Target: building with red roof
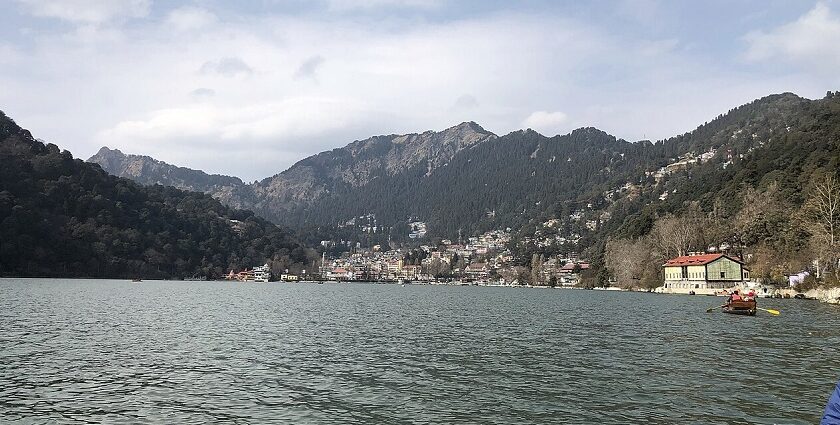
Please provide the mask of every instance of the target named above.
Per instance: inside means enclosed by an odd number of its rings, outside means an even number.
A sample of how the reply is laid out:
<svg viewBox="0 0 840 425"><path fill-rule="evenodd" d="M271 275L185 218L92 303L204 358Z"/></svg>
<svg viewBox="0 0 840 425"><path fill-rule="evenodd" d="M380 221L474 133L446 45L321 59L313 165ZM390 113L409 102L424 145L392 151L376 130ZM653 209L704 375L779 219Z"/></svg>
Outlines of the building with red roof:
<svg viewBox="0 0 840 425"><path fill-rule="evenodd" d="M741 285L745 281L749 279L749 271L740 259L724 254L717 253L713 254L685 255L670 259L663 264L664 283L662 288L663 292L709 294Z"/></svg>

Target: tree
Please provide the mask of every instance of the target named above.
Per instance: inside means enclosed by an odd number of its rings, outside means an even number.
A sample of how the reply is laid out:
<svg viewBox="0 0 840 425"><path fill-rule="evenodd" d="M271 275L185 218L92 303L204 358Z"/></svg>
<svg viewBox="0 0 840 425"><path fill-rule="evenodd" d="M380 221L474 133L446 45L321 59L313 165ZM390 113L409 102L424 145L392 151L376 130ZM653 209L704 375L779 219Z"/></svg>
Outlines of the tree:
<svg viewBox="0 0 840 425"><path fill-rule="evenodd" d="M695 209L692 209L680 216L669 214L657 220L654 225L650 235L651 241L662 254L666 257L671 257L687 255L689 251L697 249L701 240L702 228L704 221L702 215Z"/></svg>
<svg viewBox="0 0 840 425"><path fill-rule="evenodd" d="M543 255L534 253L532 257L530 265L531 274L530 275L530 282L535 285L541 284L542 278L542 265L544 261Z"/></svg>
<svg viewBox="0 0 840 425"><path fill-rule="evenodd" d="M817 266L817 279L825 269L830 268L835 271L835 277L839 273L838 260L840 255L840 181L833 175L828 175L817 178L802 209L802 216L806 225L812 236L811 244L821 264Z"/></svg>
<svg viewBox="0 0 840 425"><path fill-rule="evenodd" d="M641 238L636 240L624 239L610 239L606 245L605 260L607 269L616 280L619 287L628 289L641 287L641 283L646 267L651 263L647 261L651 256L651 250L647 240Z"/></svg>

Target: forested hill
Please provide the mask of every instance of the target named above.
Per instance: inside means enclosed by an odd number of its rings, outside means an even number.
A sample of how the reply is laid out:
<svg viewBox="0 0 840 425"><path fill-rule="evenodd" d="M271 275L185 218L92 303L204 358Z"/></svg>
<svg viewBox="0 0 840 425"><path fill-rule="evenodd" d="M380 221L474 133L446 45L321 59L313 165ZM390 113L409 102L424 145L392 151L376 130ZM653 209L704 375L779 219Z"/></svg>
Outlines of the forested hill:
<svg viewBox="0 0 840 425"><path fill-rule="evenodd" d="M840 92L829 92L824 99L811 101L788 94L768 97L736 109L691 133L661 143L670 158L682 151L707 153L704 161L675 161L667 172L634 185L632 195L617 198L609 208L613 217L594 233L589 244L596 256L603 255L604 265L622 286L657 286L662 283L659 265L666 259L684 252L717 249L745 259L753 277L768 282L786 283L785 275L806 270L830 285L840 285L840 216L837 212L840 196Z"/></svg>
<svg viewBox="0 0 840 425"><path fill-rule="evenodd" d="M717 199L732 210L741 204L740 197L745 188L757 188L778 180L785 197L799 203L812 174L837 164L838 98L834 93L815 101L789 93L767 96L724 113L688 133L653 143L646 141L631 143L594 128L582 128L565 135L547 137L527 129L499 137L470 122L443 131L401 136L378 136L302 160L288 170L253 186L246 205L262 216L296 228L313 241L332 239L366 243L407 240L411 221L427 223L427 238L468 236L487 230L510 228L533 242L541 239L540 248L564 252L601 245L611 233L637 237L649 231L658 215L683 211L689 203L699 203L708 210ZM210 191L221 200L237 206L223 194ZM552 222L550 230L542 225Z"/></svg>
<svg viewBox="0 0 840 425"><path fill-rule="evenodd" d="M409 134L376 136L353 142L344 147L320 153L301 160L288 169L264 180L250 184L242 184L238 179L221 176L212 176L200 171L177 167L144 156L123 154L118 151L105 148L88 160L99 164L109 173L134 180L143 184L160 183L190 190L206 192L230 206L252 210L264 217L281 224L294 225L301 223L308 207L338 193L348 193L361 188L378 179L387 180L410 169L419 168L426 174L446 164L458 153L470 149L497 137L473 122L466 122L438 132L432 131ZM320 223L323 217L317 217L314 221Z"/></svg>
<svg viewBox="0 0 840 425"><path fill-rule="evenodd" d="M269 262L274 270L300 269L310 264L312 253L286 232L248 211L238 211L225 206L208 195L158 185L145 187L130 180L109 175L97 165L83 162L55 145L41 143L0 111L0 256L0 276L185 278L195 276L217 277L231 269L241 269Z"/></svg>

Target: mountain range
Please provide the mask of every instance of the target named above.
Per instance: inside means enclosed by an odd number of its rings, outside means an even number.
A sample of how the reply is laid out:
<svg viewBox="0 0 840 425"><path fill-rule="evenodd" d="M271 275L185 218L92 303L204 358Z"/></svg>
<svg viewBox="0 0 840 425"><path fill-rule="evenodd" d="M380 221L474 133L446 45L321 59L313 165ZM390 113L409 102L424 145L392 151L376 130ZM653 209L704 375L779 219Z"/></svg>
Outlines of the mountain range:
<svg viewBox="0 0 840 425"><path fill-rule="evenodd" d="M738 185L759 186L769 178L782 181L782 187L793 188L811 175L812 168L802 169L809 161L819 170L837 163L838 97L830 93L820 100L811 100L789 93L768 96L731 110L685 134L656 142L628 142L594 128L581 128L565 135L547 137L529 129L498 136L469 121L439 132L372 137L306 158L279 174L249 185L234 177L212 175L166 164L148 157L127 154L104 148L88 161L99 163L105 171L146 184L160 184L207 193L232 207L248 209L273 222L301 230L317 239L340 234L342 239L369 243L408 239L410 222L425 222L429 237L455 238L493 229L527 229L553 219L562 221L566 233L580 245L590 245L606 232L645 233L644 217L678 210L688 201L706 201L725 192L738 192ZM789 195L794 198L803 196L792 188Z"/></svg>
<svg viewBox="0 0 840 425"><path fill-rule="evenodd" d="M207 174L199 170L193 170L164 163L148 156L130 155L104 147L87 161L98 164L109 173L148 185L158 184L207 193L233 207L250 209L275 222L290 225L306 223L304 212L323 199L365 187L377 179L389 179L415 167L421 167L429 173L447 164L457 153L498 137L470 121L440 132L429 131L419 134L377 136L351 143L345 147L321 153L302 160L283 172L258 182L247 184L235 177Z"/></svg>

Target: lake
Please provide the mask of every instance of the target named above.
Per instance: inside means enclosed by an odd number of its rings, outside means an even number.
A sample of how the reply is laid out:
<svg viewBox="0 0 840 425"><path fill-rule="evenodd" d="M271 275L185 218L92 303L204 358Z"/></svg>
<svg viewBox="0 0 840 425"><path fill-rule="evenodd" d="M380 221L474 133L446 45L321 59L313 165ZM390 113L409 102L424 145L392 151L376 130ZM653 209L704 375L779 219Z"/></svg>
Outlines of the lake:
<svg viewBox="0 0 840 425"><path fill-rule="evenodd" d="M313 284L76 280L3 279L0 288L0 422L210 423L465 423L496 424L571 423L624 424L631 423L816 424L840 374L840 307L801 300L760 300L759 307L781 309L781 317L763 313L750 317L705 312L706 308L722 304L722 298L594 291L515 288L355 284Z"/></svg>

